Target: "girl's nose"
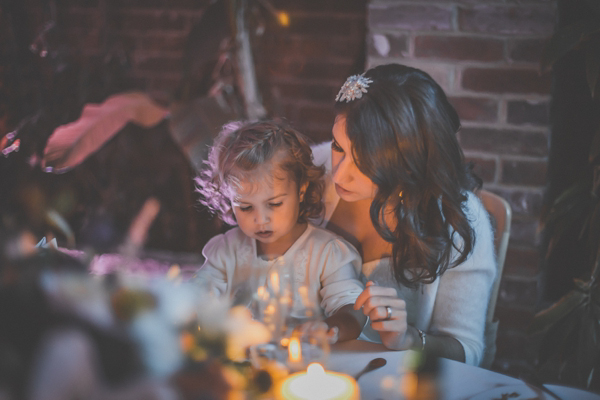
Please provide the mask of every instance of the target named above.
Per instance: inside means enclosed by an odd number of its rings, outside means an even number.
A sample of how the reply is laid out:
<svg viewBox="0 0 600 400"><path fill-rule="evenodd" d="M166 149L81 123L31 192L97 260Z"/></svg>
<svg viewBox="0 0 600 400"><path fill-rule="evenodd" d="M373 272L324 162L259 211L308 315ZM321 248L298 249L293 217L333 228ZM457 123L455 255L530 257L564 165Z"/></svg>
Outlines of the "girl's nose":
<svg viewBox="0 0 600 400"><path fill-rule="evenodd" d="M255 215L255 223L261 225L261 224L265 224L270 222L270 216L268 211L258 211Z"/></svg>

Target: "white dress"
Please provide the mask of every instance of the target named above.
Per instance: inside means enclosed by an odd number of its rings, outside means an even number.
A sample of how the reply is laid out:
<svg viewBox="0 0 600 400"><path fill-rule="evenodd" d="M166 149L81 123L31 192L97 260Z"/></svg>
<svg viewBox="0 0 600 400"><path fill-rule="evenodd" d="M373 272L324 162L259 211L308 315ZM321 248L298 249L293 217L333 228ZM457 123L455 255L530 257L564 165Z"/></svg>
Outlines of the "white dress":
<svg viewBox="0 0 600 400"><path fill-rule="evenodd" d="M462 344L465 354L465 363L472 365L480 365L484 351L484 336L486 312L492 285L496 274L496 261L492 230L488 215L476 195L469 191L466 209L467 215L475 232L476 241L472 254L461 264L448 270L431 284L421 284L415 289L411 289L397 283L393 276L390 257L362 264L362 282L370 280L380 285L396 288L399 296L405 300L406 304L408 324L428 333L452 336ZM326 211L324 220L320 226L325 226L331 217L338 203L339 199L331 178L331 154L330 141L313 147L314 160L316 165L325 165L327 170L325 199ZM379 334L367 324L361 335L361 339L380 342Z"/></svg>
<svg viewBox="0 0 600 400"><path fill-rule="evenodd" d="M257 256L256 240L248 237L237 227L214 237L207 243L203 250L205 262L196 275L197 283L210 282L218 294L234 298L265 284L266 271L288 265L293 271L293 281L296 288L305 286L309 292L307 296L318 301L327 317L346 304L353 304L364 288L359 278L362 263L359 253L349 242L331 232L309 223L306 230L286 252L282 257L269 261Z"/></svg>

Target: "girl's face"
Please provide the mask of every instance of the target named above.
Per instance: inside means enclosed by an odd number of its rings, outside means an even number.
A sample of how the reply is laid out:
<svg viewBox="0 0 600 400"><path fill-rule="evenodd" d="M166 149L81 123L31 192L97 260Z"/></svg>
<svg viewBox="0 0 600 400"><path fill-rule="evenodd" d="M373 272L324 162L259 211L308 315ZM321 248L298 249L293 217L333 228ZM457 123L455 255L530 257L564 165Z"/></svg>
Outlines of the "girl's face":
<svg viewBox="0 0 600 400"><path fill-rule="evenodd" d="M336 119L332 131L333 135L332 148L332 167L333 179L337 193L344 200L348 202L354 202L368 199L372 200L376 193L377 187L371 180L359 170L355 163L351 149L351 143L346 133L346 117L339 115Z"/></svg>
<svg viewBox="0 0 600 400"><path fill-rule="evenodd" d="M252 181L242 181L236 186L232 200L233 211L240 229L249 237L256 239L260 254L265 254L277 256L283 254L296 240L304 232L305 224L298 224L300 205L306 189L306 185L299 190L294 180L290 179L284 171L273 171L273 168L261 168Z"/></svg>

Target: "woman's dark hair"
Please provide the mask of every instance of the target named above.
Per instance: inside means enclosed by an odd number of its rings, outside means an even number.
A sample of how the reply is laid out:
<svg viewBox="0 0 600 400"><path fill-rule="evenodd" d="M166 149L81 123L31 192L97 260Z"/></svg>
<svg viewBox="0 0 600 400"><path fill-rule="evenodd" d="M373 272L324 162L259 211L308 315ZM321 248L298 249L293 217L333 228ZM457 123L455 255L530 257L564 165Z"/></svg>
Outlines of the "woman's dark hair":
<svg viewBox="0 0 600 400"><path fill-rule="evenodd" d="M196 179L198 191L204 198L199 201L217 214L228 224L236 225L230 200L232 189L242 180L254 180L253 174L261 167L270 162L274 162L274 167L279 168L295 181L299 190L306 182L307 186L303 200L300 204L298 222L305 222L309 219L322 217L324 207L322 200L324 189L324 167L314 165L309 141L306 137L283 122L264 121L260 122L236 122L225 125L215 140L210 152L206 167Z"/></svg>
<svg viewBox="0 0 600 400"><path fill-rule="evenodd" d="M363 76L372 80L362 97L348 102L336 101L336 114L346 118L346 133L352 145L353 158L359 170L372 180L378 189L370 208L370 218L381 237L393 244L392 254L394 274L397 281L413 287L417 282L431 283L447 269L462 263L469 255L474 247L475 235L465 212L467 196L466 191L472 191L482 185L465 164L463 154L456 137L460 124L459 117L440 86L426 73L420 70L399 64L388 64L369 69ZM385 222L384 213L389 207L393 208L397 224L391 227ZM453 258L453 249L459 254Z"/></svg>

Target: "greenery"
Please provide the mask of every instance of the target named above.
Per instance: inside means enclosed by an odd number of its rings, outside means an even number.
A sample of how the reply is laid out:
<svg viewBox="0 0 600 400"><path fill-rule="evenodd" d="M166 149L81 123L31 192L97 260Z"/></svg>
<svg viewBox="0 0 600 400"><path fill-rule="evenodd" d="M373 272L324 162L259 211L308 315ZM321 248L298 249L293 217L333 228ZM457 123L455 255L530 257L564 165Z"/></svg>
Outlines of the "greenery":
<svg viewBox="0 0 600 400"><path fill-rule="evenodd" d="M545 48L541 64L543 70L563 62L571 62L574 57L583 57L585 74L590 102L593 106L586 110L596 120L589 149L588 164L581 176L577 177L570 187L557 196L548 212L542 215L541 226L545 239L542 245L542 266L547 266L557 259L565 260L558 253L565 250L564 242L576 241L578 247L570 249L581 253L573 256L572 261L559 266L566 270L586 271L578 278L574 279L574 287L552 305L536 315L529 329L530 334L541 338L538 353L537 366L542 380L580 386L596 391L600 390L600 289L598 280L600 272L600 129L596 116L600 114L598 99L598 78L600 74L600 0L583 0L578 6L586 10L583 17L558 27ZM573 139L582 132L574 131L569 133ZM562 4L559 0L559 14Z"/></svg>

